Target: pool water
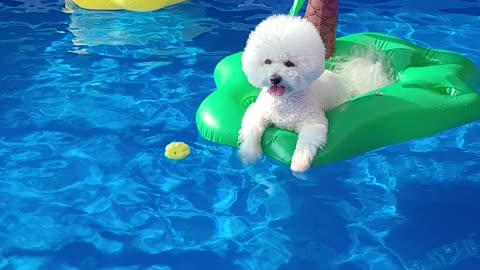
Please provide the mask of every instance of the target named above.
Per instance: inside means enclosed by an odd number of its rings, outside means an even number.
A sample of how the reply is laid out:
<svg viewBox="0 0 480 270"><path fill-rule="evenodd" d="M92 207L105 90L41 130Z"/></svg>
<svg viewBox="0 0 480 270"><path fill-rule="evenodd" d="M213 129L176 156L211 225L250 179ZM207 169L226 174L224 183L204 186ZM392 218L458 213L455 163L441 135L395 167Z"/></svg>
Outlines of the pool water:
<svg viewBox="0 0 480 270"><path fill-rule="evenodd" d="M182 270L187 269L304 270L399 270L480 269L480 140L480 122L468 124L432 137L391 146L345 161L310 170L304 180L297 179L287 168L266 158L255 166L243 167L233 148L213 144L199 137L195 123L196 107L215 87L211 74L217 62L226 56L242 49L249 32L260 20L271 14L288 12L291 1L194 0L152 13L104 12L65 8L60 0L1 0L0 5L1 80L0 99L0 269L110 269ZM339 36L362 31L384 32L429 47L450 50L465 55L480 66L480 1L340 0ZM183 161L169 161L164 156L164 146L178 139L191 145L191 155Z"/></svg>

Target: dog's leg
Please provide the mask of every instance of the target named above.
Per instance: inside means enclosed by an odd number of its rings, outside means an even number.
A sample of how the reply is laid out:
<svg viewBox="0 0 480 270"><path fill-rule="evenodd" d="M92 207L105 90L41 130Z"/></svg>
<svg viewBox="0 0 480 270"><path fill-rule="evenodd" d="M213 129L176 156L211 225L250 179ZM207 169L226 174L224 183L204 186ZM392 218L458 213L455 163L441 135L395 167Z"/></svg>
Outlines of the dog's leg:
<svg viewBox="0 0 480 270"><path fill-rule="evenodd" d="M239 137L238 139L240 143L239 154L241 159L244 164L251 164L256 162L262 157L261 139L265 130L268 127L267 122L262 116L257 108L256 104L251 104L248 108L242 120L241 128L239 132Z"/></svg>
<svg viewBox="0 0 480 270"><path fill-rule="evenodd" d="M293 172L302 173L309 169L318 149L322 149L325 145L327 141L327 122L323 123L309 124L301 127L298 133L298 139L294 153L292 159L291 165L291 169Z"/></svg>

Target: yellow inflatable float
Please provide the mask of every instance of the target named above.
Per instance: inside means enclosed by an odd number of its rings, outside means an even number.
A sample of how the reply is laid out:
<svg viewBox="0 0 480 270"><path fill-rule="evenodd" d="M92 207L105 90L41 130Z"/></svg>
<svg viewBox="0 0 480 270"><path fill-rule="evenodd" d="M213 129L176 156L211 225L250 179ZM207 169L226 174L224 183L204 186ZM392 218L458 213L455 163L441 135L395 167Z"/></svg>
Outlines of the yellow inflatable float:
<svg viewBox="0 0 480 270"><path fill-rule="evenodd" d="M125 10L143 12L154 11L162 8L168 6L187 1L185 0L66 0L71 1L81 8L85 9L96 10Z"/></svg>

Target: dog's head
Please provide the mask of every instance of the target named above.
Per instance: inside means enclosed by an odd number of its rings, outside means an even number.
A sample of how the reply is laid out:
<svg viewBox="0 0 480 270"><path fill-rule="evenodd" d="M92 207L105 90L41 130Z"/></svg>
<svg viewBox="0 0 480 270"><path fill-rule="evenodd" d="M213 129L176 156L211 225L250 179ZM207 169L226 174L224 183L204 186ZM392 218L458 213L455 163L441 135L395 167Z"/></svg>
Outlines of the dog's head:
<svg viewBox="0 0 480 270"><path fill-rule="evenodd" d="M314 80L321 76L325 69L325 46L317 30L313 24L303 18L286 15L273 15L261 22L251 33L247 42L242 58L242 68L250 83L254 86L269 92L273 96L280 96L287 94L304 90L308 88Z"/></svg>

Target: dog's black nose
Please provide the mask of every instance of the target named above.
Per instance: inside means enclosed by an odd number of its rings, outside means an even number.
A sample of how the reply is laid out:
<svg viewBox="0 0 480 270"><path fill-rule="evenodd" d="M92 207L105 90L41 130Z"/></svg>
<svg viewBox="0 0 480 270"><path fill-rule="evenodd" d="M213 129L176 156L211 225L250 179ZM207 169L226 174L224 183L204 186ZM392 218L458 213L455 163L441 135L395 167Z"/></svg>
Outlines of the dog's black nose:
<svg viewBox="0 0 480 270"><path fill-rule="evenodd" d="M273 74L270 78L270 80L273 85L277 85L281 83L282 79L282 77L281 76L277 74Z"/></svg>

